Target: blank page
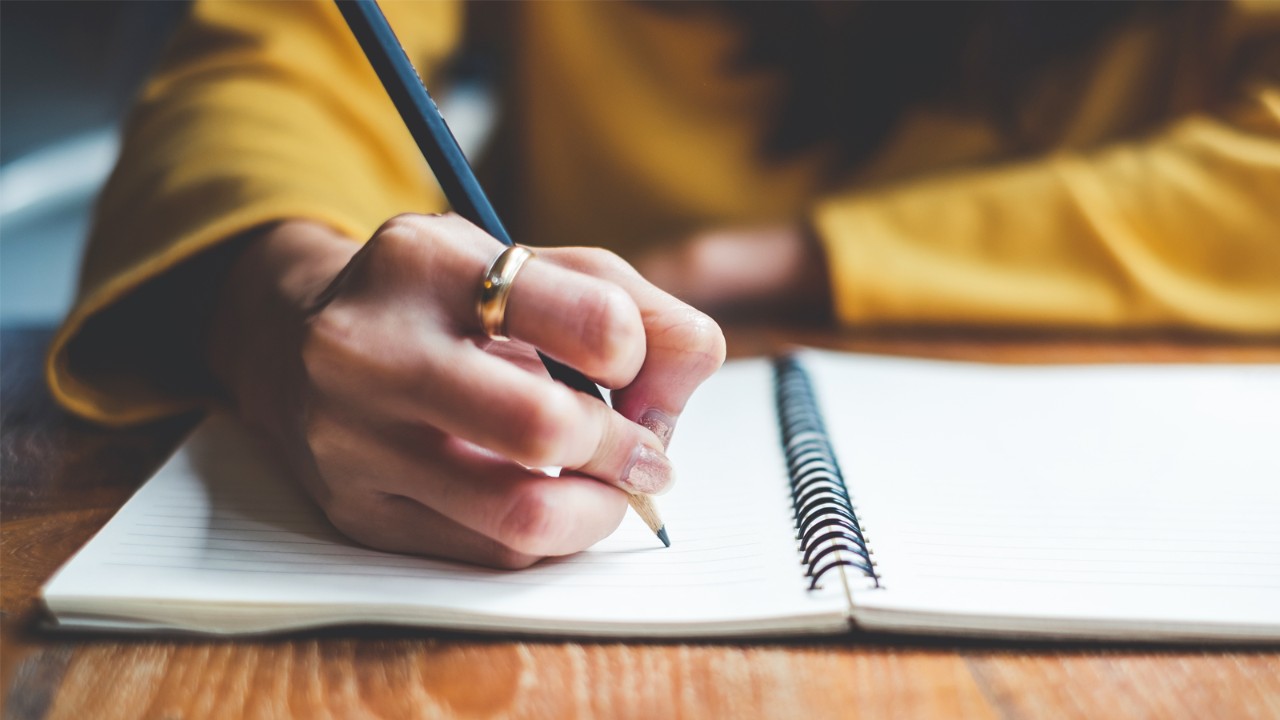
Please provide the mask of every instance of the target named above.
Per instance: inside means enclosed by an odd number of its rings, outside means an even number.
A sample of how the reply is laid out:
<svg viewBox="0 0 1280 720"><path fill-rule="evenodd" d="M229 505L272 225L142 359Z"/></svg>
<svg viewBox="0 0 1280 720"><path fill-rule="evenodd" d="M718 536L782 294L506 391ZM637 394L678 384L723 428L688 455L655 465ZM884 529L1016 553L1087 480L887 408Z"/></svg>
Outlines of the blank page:
<svg viewBox="0 0 1280 720"><path fill-rule="evenodd" d="M1004 366L815 353L807 357L847 482L861 513L885 589L854 593L855 617L861 625L911 630L1159 638L1280 638L1280 367L1272 365Z"/></svg>
<svg viewBox="0 0 1280 720"><path fill-rule="evenodd" d="M847 627L847 598L841 588L810 594L798 562L788 505L787 481L778 445L769 368L762 360L726 366L694 399L681 420L671 452L679 476L675 489L658 500L674 544L667 550L632 512L613 536L575 557L550 560L523 571L505 572L371 550L348 541L333 529L318 510L256 450L240 428L223 416L210 419L80 554L51 581L43 594L63 625L178 629L208 632L259 632L323 624L373 622L574 634L702 635L818 631Z"/></svg>

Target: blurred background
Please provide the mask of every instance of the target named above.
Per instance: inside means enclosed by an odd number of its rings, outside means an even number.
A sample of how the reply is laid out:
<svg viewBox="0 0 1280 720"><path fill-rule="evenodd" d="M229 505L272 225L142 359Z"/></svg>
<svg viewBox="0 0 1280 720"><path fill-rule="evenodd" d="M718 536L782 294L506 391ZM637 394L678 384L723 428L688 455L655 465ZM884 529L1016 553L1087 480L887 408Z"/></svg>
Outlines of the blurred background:
<svg viewBox="0 0 1280 720"><path fill-rule="evenodd" d="M112 167L118 151L118 132L132 99L189 8L189 0L0 0L0 324L7 328L57 323L70 307L82 249L96 196ZM477 58L456 58L448 86L437 87L436 97L466 155L479 157L491 134L498 111L485 64Z"/></svg>
<svg viewBox="0 0 1280 720"><path fill-rule="evenodd" d="M186 1L0 0L0 323L7 327L55 323L71 303L80 253L96 193L109 172L117 152L117 130L136 90L188 8Z"/></svg>

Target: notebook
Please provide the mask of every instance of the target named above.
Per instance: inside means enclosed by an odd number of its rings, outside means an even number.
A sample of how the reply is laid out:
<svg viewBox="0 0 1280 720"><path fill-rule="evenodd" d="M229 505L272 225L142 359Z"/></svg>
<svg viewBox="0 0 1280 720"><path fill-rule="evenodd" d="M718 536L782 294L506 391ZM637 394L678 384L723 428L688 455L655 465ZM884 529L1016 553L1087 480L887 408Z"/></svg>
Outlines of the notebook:
<svg viewBox="0 0 1280 720"><path fill-rule="evenodd" d="M96 536L45 585L42 596L57 624L65 628L247 634L346 624L390 624L512 633L642 637L754 636L846 633L853 629L934 634L1187 641L1276 642L1280 633L1280 365L1012 366L804 351L783 358L731 361L695 394L681 420L670 452L680 480L659 502L674 544L665 550L638 518L629 515L615 534L582 553L507 572L376 551L346 540L230 419L211 416Z"/></svg>

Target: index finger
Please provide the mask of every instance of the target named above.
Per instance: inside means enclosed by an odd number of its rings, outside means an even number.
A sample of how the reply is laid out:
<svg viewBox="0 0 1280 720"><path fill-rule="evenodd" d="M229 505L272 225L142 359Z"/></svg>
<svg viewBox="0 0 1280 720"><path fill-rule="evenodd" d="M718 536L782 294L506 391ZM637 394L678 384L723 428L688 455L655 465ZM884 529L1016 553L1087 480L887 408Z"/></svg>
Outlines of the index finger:
<svg viewBox="0 0 1280 720"><path fill-rule="evenodd" d="M646 352L642 367L631 383L612 392L614 409L621 415L648 428L666 444L670 441L677 419L695 389L723 364L726 350L723 334L714 320L649 282L627 263L608 251L583 248L539 249L540 256L559 265L611 281L631 295L639 309L645 332Z"/></svg>

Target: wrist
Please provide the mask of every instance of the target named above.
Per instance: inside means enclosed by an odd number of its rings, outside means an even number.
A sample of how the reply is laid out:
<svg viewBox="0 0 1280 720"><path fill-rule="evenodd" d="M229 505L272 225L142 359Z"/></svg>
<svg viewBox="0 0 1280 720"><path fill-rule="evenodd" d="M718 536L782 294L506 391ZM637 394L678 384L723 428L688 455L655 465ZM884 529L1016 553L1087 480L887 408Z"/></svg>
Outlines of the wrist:
<svg viewBox="0 0 1280 720"><path fill-rule="evenodd" d="M214 377L245 420L258 420L272 407L280 407L278 394L284 390L300 337L299 330L321 294L356 252L360 246L326 226L306 220L289 220L256 230L244 242L217 291L205 354Z"/></svg>

